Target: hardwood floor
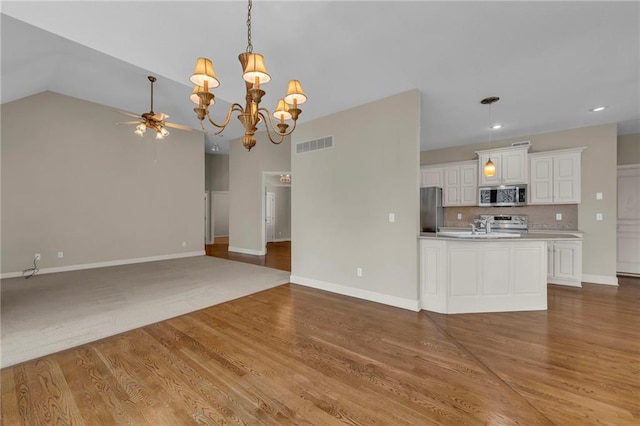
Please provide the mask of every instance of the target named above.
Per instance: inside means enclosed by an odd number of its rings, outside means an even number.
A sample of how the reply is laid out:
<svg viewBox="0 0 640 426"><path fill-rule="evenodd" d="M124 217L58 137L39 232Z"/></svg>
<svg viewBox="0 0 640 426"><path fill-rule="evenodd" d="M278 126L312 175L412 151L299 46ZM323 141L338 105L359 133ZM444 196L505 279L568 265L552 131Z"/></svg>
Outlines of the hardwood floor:
<svg viewBox="0 0 640 426"><path fill-rule="evenodd" d="M267 254L264 256L259 256L237 253L228 251L229 242L227 237L216 237L213 244L205 245L205 249L206 255L216 257L253 264L291 272L291 242L289 241L267 243Z"/></svg>
<svg viewBox="0 0 640 426"><path fill-rule="evenodd" d="M584 288L549 286L549 312L453 315L413 312L289 284L2 370L2 424L173 425L202 424L411 425L512 424L537 425L640 424L640 279L621 277L619 288L586 284Z"/></svg>

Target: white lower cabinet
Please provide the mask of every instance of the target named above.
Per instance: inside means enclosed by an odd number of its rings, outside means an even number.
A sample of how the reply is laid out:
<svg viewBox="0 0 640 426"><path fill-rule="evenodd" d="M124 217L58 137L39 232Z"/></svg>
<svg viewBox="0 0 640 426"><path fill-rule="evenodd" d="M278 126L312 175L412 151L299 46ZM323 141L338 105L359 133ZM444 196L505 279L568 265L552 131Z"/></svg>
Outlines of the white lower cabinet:
<svg viewBox="0 0 640 426"><path fill-rule="evenodd" d="M582 241L547 241L547 248L548 255L547 266L547 277L548 283L572 286L581 287L582 275Z"/></svg>
<svg viewBox="0 0 640 426"><path fill-rule="evenodd" d="M543 310L547 309L547 286L545 248L545 241L456 241L433 238L420 239L420 300L422 309L442 313L500 312L509 311Z"/></svg>

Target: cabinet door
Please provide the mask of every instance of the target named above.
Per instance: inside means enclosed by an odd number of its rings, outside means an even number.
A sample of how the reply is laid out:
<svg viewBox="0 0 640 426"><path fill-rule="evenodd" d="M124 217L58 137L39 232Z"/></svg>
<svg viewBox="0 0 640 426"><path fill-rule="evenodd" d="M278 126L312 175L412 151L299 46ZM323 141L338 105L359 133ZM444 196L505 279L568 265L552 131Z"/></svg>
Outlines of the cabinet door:
<svg viewBox="0 0 640 426"><path fill-rule="evenodd" d="M581 157L581 153L573 153L571 154L559 155L554 158L554 168L553 172L554 180L554 203L569 204L576 203L580 203L581 190L580 185L581 173L580 169L581 165L580 161Z"/></svg>
<svg viewBox="0 0 640 426"><path fill-rule="evenodd" d="M511 152L503 152L500 161L501 165L500 184L509 184L526 183L528 178L527 174L527 152L524 150L518 150Z"/></svg>
<svg viewBox="0 0 640 426"><path fill-rule="evenodd" d="M477 184L478 168L477 164L469 164L471 165L460 166L460 198L461 196L460 205L477 206L478 185Z"/></svg>
<svg viewBox="0 0 640 426"><path fill-rule="evenodd" d="M443 198L444 196L443 205L446 206L451 206L460 205L460 170L457 166L455 167L448 167L444 168L444 181Z"/></svg>
<svg viewBox="0 0 640 426"><path fill-rule="evenodd" d="M582 276L581 267L581 256L582 258L581 242L576 242L556 241L554 244L554 276L557 278L571 280L581 281Z"/></svg>
<svg viewBox="0 0 640 426"><path fill-rule="evenodd" d="M443 168L425 168L421 170L421 187L438 187L443 188Z"/></svg>
<svg viewBox="0 0 640 426"><path fill-rule="evenodd" d="M553 175L553 168L554 162L552 156L532 157L530 163L529 199L529 204L551 204L553 201L553 192L554 188Z"/></svg>
<svg viewBox="0 0 640 426"><path fill-rule="evenodd" d="M479 186L489 186L496 185L500 184L501 180L501 155L497 153L490 154L492 153L487 152L479 155L478 170L478 178ZM484 176L484 166L490 158L496 168L496 172L495 176Z"/></svg>

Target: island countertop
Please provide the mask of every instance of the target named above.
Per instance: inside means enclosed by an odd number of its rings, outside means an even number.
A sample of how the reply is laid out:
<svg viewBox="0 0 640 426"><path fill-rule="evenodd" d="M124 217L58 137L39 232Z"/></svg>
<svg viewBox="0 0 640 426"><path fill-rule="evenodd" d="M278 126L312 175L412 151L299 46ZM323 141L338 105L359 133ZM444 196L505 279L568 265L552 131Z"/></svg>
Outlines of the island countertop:
<svg viewBox="0 0 640 426"><path fill-rule="evenodd" d="M566 232L536 232L519 233L520 237L502 237L498 236L494 237L466 237L442 235L435 233L420 233L418 237L420 239L430 239L445 240L460 241L483 242L487 242L498 241L502 242L509 241L547 241L551 240L556 241L582 241L583 237ZM579 234L580 230L575 232Z"/></svg>

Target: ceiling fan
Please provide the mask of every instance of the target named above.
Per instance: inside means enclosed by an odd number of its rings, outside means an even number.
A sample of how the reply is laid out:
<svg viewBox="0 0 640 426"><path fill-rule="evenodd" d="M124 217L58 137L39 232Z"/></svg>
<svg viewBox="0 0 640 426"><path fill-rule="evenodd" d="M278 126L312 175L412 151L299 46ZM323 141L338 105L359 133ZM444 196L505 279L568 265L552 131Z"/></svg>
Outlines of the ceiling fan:
<svg viewBox="0 0 640 426"><path fill-rule="evenodd" d="M139 115L134 114L123 111L118 111L118 112L137 118L137 120L133 121L116 123L120 125L137 124L136 129L134 133L140 137L144 136L147 129L152 129L156 131L156 139L163 139L170 134L166 128L167 127L190 131L194 129L190 127L164 121L170 116L163 113L155 113L153 110L153 87L157 77L151 76L147 76L151 84L151 102L150 111Z"/></svg>

